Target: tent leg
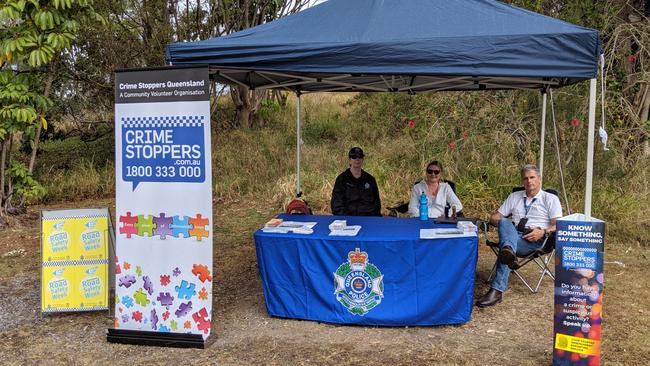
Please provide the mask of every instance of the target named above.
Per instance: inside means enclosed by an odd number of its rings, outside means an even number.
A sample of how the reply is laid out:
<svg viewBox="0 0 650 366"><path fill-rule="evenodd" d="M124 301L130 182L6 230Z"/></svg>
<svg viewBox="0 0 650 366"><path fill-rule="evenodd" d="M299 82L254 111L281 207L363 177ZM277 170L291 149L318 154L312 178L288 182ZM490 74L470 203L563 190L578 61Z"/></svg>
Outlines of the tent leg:
<svg viewBox="0 0 650 366"><path fill-rule="evenodd" d="M596 87L597 78L594 78L590 80L589 102L588 119L589 126L588 129L588 136L586 177L585 196L585 206L584 213L587 217L591 217L591 210L593 175L593 161L594 149L595 127Z"/></svg>
<svg viewBox="0 0 650 366"><path fill-rule="evenodd" d="M301 107L301 95L298 91L297 95L296 112L297 119L296 120L296 136L297 140L296 151L296 196L301 198L302 193L301 189L300 172L301 143L301 119L300 115Z"/></svg>
<svg viewBox="0 0 650 366"><path fill-rule="evenodd" d="M539 165L539 172L543 179L544 160L545 138L546 117L547 101L547 94L545 90L542 94L542 114L541 123L540 146L540 150Z"/></svg>

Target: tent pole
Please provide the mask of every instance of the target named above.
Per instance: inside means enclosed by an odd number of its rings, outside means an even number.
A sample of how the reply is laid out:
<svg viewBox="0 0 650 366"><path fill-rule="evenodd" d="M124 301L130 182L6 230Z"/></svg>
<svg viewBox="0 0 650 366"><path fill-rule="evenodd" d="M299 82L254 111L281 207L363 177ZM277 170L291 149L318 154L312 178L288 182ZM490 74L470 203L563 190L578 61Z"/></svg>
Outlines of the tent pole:
<svg viewBox="0 0 650 366"><path fill-rule="evenodd" d="M545 89L542 94L542 114L541 125L540 146L539 169L540 175L543 180L544 159L545 137L545 130L547 102L547 94Z"/></svg>
<svg viewBox="0 0 650 366"><path fill-rule="evenodd" d="M300 116L301 106L301 93L297 91L296 116L297 116L296 123L296 136L297 140L296 151L296 196L301 198L302 193L301 189L300 174L300 167L301 145L301 120Z"/></svg>
<svg viewBox="0 0 650 366"><path fill-rule="evenodd" d="M593 175L593 162L594 148L595 126L596 89L596 78L590 79L589 100L588 121L589 125L588 130L587 165L586 170L585 202L585 210L584 214L588 217L591 217L591 210Z"/></svg>

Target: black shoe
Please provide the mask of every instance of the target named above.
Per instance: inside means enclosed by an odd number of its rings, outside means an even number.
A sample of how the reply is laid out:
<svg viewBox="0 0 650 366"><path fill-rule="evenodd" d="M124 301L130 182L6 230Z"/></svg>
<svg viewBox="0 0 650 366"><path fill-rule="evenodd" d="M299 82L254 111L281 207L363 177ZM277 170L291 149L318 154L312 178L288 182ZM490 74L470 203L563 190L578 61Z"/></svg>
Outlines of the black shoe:
<svg viewBox="0 0 650 366"><path fill-rule="evenodd" d="M476 301L476 305L481 308L486 307L492 306L498 303L502 300L502 293L494 288L490 288L490 290L484 295Z"/></svg>
<svg viewBox="0 0 650 366"><path fill-rule="evenodd" d="M516 254L510 246L503 246L500 250L498 254L498 261L503 264L510 266L514 265L517 259Z"/></svg>

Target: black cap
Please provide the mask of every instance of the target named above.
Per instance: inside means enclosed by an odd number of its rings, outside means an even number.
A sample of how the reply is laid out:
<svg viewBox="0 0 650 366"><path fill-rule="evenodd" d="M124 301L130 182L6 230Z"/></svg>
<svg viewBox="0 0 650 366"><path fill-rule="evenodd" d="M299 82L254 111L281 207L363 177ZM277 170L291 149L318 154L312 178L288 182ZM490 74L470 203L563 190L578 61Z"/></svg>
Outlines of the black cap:
<svg viewBox="0 0 650 366"><path fill-rule="evenodd" d="M355 157L359 157L363 158L365 156L363 150L359 147L352 147L349 152L348 157L351 158Z"/></svg>

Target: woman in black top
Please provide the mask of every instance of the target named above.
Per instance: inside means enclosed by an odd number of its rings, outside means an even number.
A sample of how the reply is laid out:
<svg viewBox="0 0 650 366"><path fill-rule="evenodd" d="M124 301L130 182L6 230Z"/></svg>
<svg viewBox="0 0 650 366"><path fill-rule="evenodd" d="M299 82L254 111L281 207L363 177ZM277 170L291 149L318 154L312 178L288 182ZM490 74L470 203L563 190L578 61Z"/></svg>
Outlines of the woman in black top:
<svg viewBox="0 0 650 366"><path fill-rule="evenodd" d="M381 216L381 205L378 187L376 182L373 176L362 170L364 155L363 150L359 147L352 147L349 152L349 163L350 167L338 176L333 189L331 203L331 207L333 215L362 216Z"/></svg>

